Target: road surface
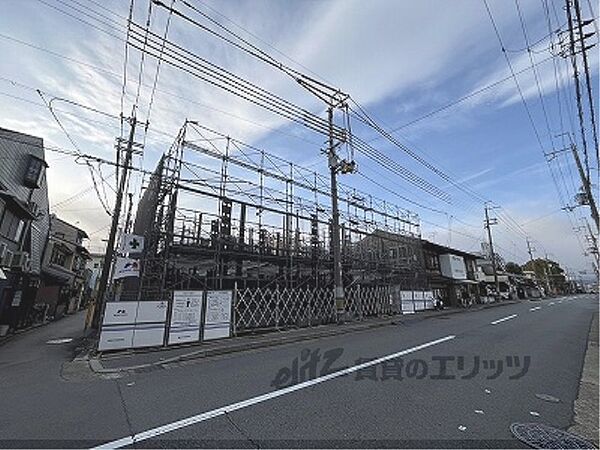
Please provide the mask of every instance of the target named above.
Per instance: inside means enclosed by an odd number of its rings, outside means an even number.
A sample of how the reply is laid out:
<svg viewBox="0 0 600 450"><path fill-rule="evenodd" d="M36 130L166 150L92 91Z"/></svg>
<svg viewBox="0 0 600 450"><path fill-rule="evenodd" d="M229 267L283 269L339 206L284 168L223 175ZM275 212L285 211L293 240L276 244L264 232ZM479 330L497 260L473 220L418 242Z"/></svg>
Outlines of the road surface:
<svg viewBox="0 0 600 450"><path fill-rule="evenodd" d="M573 422L573 404L577 395L592 317L599 312L597 299L589 295L515 304L421 320L417 315L399 324L367 331L177 364L161 369L106 379L90 372L82 363L71 363L75 342L46 343L54 339L79 337L83 321L81 314L20 336L0 347L0 399L3 419L0 423L0 445L4 447L128 447L166 447L526 447L512 436L509 427L514 422L539 422L566 430ZM546 394L560 401L540 400L535 394Z"/></svg>

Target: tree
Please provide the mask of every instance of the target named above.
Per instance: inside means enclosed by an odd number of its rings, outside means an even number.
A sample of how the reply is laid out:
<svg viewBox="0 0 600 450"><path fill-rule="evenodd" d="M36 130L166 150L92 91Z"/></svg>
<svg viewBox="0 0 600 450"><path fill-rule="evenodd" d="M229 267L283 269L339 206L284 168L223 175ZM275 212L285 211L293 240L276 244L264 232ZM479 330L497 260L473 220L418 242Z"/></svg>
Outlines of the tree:
<svg viewBox="0 0 600 450"><path fill-rule="evenodd" d="M514 262L507 262L505 265L505 271L509 273L521 275L523 271L521 267L521 266Z"/></svg>
<svg viewBox="0 0 600 450"><path fill-rule="evenodd" d="M566 279L564 275L564 271L558 262L550 260L538 258L528 262L523 266L523 270L534 271L537 279L543 282L552 291L565 291Z"/></svg>

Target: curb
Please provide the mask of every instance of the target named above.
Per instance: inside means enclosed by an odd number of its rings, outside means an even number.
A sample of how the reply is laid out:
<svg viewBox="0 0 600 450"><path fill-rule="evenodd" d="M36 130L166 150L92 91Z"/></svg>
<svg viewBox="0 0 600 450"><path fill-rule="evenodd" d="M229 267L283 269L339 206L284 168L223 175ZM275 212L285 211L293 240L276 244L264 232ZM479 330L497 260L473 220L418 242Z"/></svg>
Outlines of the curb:
<svg viewBox="0 0 600 450"><path fill-rule="evenodd" d="M154 362L115 368L103 368L99 358L90 356L88 358L89 365L92 371L99 374L110 374L146 370L150 368L165 366L170 364L232 353L237 353L260 348L271 347L326 337L339 335L400 324L405 320L403 315L399 314L389 319L385 319L379 322L366 324L357 324L351 327L342 327L325 330L317 333L289 337L283 336L252 342L244 342L220 347L201 349L181 355ZM486 309L520 303L520 299L482 305L476 308L459 308L432 314L413 316L415 320L423 320L451 315L469 311L474 312Z"/></svg>
<svg viewBox="0 0 600 450"><path fill-rule="evenodd" d="M253 342L244 342L234 345L212 348L201 349L181 355L154 362L116 368L104 368L97 357L89 357L90 368L95 372L101 374L106 374L135 371L162 366L179 362L216 356L232 353L236 353L260 348L271 347L326 337L340 335L354 332L358 332L390 325L398 324L397 319L390 319L378 323L374 323L345 328L324 330L318 333L290 337L282 336L270 339Z"/></svg>

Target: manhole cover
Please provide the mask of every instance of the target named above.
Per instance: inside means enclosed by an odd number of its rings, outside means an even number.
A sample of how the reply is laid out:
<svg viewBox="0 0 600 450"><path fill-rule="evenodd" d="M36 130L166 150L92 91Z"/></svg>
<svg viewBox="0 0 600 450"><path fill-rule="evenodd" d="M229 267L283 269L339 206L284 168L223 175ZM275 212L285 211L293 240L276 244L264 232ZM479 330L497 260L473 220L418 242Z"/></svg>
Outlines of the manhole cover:
<svg viewBox="0 0 600 450"><path fill-rule="evenodd" d="M543 394L535 394L536 397L542 400L549 402L555 403L559 403L560 401L558 398L551 395L542 393Z"/></svg>
<svg viewBox="0 0 600 450"><path fill-rule="evenodd" d="M539 423L515 423L510 426L510 430L516 438L534 448L547 449L584 449L595 448L592 443L571 433Z"/></svg>
<svg viewBox="0 0 600 450"><path fill-rule="evenodd" d="M46 342L48 344L61 344L68 343L74 340L72 339L74 338L61 338L59 339L53 339Z"/></svg>

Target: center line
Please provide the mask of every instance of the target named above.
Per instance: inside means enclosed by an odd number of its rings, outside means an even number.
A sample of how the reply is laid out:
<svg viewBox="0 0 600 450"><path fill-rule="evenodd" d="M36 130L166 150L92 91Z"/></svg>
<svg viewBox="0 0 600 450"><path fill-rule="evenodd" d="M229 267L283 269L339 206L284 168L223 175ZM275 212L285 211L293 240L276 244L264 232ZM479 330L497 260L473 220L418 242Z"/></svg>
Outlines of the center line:
<svg viewBox="0 0 600 450"><path fill-rule="evenodd" d="M493 325L509 320L514 318L518 316L518 314L512 314L514 315L507 316L505 317L492 322L490 323Z"/></svg>
<svg viewBox="0 0 600 450"><path fill-rule="evenodd" d="M149 439L157 436L220 416L238 410L251 406L337 378L389 360L395 359L401 356L454 339L455 335L448 335L448 336L410 348L375 359L306 381L284 388L253 397L249 399L228 405L193 416L160 426L129 436L103 444L94 449L108 449L119 448Z"/></svg>
<svg viewBox="0 0 600 450"><path fill-rule="evenodd" d="M537 306L537 307L530 308L530 311L535 311L541 309L541 306Z"/></svg>

